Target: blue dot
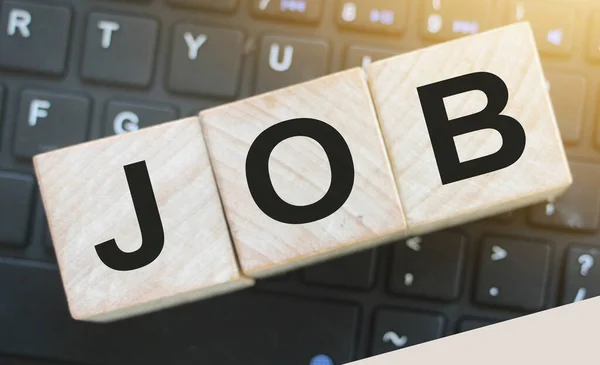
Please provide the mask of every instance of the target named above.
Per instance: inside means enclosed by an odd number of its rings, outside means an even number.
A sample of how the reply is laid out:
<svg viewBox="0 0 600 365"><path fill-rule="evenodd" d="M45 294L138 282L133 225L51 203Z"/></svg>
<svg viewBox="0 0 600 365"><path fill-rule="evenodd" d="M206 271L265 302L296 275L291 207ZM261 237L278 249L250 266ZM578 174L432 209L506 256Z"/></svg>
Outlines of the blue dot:
<svg viewBox="0 0 600 365"><path fill-rule="evenodd" d="M319 354L319 355L314 356L310 361L309 365L334 365L334 363L332 359L328 356L323 354Z"/></svg>

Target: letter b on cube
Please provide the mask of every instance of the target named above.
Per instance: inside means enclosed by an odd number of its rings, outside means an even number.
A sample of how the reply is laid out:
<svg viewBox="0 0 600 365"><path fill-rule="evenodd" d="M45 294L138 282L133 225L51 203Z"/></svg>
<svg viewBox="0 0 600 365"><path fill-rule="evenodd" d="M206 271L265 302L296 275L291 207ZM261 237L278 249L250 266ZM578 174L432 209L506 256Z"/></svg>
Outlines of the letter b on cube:
<svg viewBox="0 0 600 365"><path fill-rule="evenodd" d="M521 23L441 44L374 63L367 68L368 79L391 161L410 233L416 234L466 222L523 206L561 194L571 183L572 179L549 98L531 30L528 24Z"/></svg>

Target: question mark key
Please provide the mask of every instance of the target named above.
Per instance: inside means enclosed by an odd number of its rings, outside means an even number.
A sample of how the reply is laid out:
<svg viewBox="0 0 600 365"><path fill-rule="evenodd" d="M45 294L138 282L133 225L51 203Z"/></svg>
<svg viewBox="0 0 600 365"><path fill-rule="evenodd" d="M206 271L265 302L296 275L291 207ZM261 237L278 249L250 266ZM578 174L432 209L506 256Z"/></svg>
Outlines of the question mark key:
<svg viewBox="0 0 600 365"><path fill-rule="evenodd" d="M566 304L576 302L596 296L600 295L600 257L600 248L584 245L574 245L568 249L564 277L564 283L561 295L561 303Z"/></svg>

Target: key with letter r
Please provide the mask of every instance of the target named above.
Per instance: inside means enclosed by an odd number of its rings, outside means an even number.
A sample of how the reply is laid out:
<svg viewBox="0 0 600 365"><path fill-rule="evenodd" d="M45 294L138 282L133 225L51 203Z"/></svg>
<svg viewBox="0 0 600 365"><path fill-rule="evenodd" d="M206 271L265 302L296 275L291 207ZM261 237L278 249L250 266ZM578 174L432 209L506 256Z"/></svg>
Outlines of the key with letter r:
<svg viewBox="0 0 600 365"><path fill-rule="evenodd" d="M8 0L0 3L0 68L5 68L23 71L31 71L40 73L57 75L63 73L66 65L70 33L72 12L70 8L61 3L20 1Z"/></svg>
<svg viewBox="0 0 600 365"><path fill-rule="evenodd" d="M560 195L571 184L572 180L537 53L532 31L527 23L519 23L373 63L367 69L370 87L388 149L410 232L414 234L459 224L511 210Z"/></svg>

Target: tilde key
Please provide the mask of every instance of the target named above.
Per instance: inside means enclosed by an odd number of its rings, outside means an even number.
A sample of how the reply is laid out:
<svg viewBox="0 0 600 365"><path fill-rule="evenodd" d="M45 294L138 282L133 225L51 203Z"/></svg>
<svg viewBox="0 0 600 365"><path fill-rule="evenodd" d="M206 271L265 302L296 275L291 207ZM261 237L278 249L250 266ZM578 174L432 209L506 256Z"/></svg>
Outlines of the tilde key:
<svg viewBox="0 0 600 365"><path fill-rule="evenodd" d="M370 248L391 240L416 236L558 197L570 186L572 180L529 24L521 23L371 63L365 69L355 68L203 111L198 118L192 117L35 156L34 164L71 312L78 319L103 321L121 318L246 287L260 278ZM440 295L417 290L419 275L409 295ZM442 293L444 298L453 298L455 293Z"/></svg>

